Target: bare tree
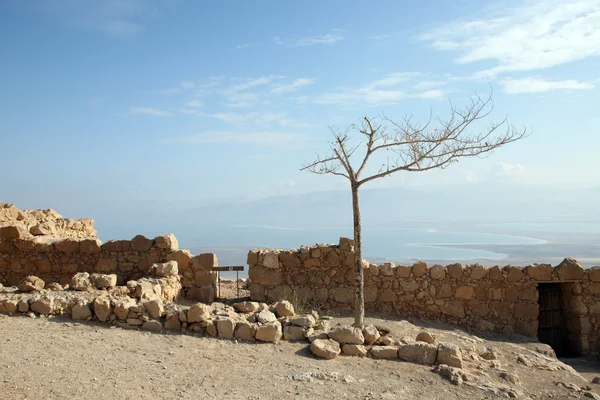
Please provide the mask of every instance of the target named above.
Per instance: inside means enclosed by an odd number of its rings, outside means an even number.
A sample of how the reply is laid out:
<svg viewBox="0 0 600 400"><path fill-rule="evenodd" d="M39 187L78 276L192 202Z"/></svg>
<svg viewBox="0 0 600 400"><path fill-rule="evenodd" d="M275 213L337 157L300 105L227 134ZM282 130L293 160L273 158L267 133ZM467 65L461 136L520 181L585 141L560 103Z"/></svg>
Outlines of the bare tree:
<svg viewBox="0 0 600 400"><path fill-rule="evenodd" d="M378 119L365 117L359 126L351 125L344 133L331 127L334 138L330 143L330 153L324 156L317 155L316 161L305 164L301 169L320 175L329 174L344 177L349 181L351 187L354 228L355 262L355 276L356 280L354 314L356 327L362 328L364 324L363 264L362 260L361 223L359 200L359 188L365 183L388 176L400 171L421 172L439 168L445 168L462 158L482 156L500 147L528 136L527 129L518 130L508 123L505 119L498 123L492 123L473 135L467 131L473 125L489 116L493 109L491 92L490 96L484 99L476 95L463 108L457 108L450 102L450 117L446 119L429 117L429 121L423 125L415 124L410 117L406 117L400 122L396 122L384 116ZM384 155L380 170L373 170L370 175L363 176L368 163L377 155ZM351 132L355 132L362 140L357 143L352 143Z"/></svg>

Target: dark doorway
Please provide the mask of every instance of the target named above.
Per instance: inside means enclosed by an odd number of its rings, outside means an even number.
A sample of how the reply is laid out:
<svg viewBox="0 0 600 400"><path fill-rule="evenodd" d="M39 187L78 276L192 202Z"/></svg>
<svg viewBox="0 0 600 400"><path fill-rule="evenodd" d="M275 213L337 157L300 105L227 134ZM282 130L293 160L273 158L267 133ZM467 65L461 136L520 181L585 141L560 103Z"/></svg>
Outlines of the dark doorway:
<svg viewBox="0 0 600 400"><path fill-rule="evenodd" d="M565 317L562 307L563 301L559 284L555 283L538 283L539 299L538 338L540 342L550 345L554 350L558 357L571 357L576 355L570 341Z"/></svg>

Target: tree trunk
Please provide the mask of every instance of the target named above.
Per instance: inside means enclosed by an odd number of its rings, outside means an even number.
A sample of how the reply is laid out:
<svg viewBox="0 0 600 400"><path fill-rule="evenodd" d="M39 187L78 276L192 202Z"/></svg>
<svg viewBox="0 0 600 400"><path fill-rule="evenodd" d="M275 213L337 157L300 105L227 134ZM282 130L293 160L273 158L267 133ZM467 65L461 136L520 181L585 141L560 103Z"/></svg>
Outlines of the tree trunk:
<svg viewBox="0 0 600 400"><path fill-rule="evenodd" d="M354 183L351 183L354 230L354 241L355 263L355 294L354 298L355 302L354 309L354 315L355 321L354 326L361 329L364 327L364 283L362 257L361 230L361 226L359 202L359 194L358 192L359 186Z"/></svg>

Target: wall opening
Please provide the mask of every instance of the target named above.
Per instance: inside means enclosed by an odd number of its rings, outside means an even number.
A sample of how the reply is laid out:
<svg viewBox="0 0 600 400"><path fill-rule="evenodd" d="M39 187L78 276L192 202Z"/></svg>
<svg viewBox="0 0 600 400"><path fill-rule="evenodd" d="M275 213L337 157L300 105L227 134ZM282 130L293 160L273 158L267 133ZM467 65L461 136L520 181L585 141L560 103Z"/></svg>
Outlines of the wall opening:
<svg viewBox="0 0 600 400"><path fill-rule="evenodd" d="M538 328L538 338L540 342L550 345L554 350L558 357L574 357L578 355L571 341L567 325L567 320L568 316L563 307L564 302L563 295L564 291L560 283L540 283L538 286L539 295L538 300L539 307Z"/></svg>

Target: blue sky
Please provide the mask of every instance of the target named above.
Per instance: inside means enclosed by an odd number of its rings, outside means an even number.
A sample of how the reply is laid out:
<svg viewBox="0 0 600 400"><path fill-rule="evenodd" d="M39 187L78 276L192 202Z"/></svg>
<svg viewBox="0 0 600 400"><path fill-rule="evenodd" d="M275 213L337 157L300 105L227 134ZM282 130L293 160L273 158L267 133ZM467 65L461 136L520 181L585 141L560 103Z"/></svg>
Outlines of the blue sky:
<svg viewBox="0 0 600 400"><path fill-rule="evenodd" d="M493 87L496 120L507 115L513 124L533 128L533 136L500 150L488 158L464 161L446 170L419 174L402 174L373 183L372 187L414 185L471 184L474 191L484 183L539 184L559 188L600 186L600 95L600 0L553 1L473 1L368 2L348 1L233 1L203 2L179 0L31 1L0 1L0 142L4 174L0 174L0 200L24 207L53 207L62 210L75 203L156 201L189 205L232 198L250 199L347 187L336 177L315 176L298 171L301 164L326 146L330 124L343 128L367 116L385 115L395 119L411 113L418 119L427 119L430 110L444 114L449 100L460 105L474 92L485 94Z"/></svg>

